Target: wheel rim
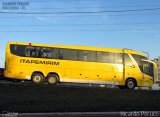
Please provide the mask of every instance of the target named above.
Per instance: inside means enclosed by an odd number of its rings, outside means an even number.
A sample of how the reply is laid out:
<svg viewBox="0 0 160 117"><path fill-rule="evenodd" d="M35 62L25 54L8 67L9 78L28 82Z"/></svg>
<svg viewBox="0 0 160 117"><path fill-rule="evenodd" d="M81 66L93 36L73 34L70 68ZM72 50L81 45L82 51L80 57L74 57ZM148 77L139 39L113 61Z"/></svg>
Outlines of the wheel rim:
<svg viewBox="0 0 160 117"><path fill-rule="evenodd" d="M134 88L134 84L133 81L128 81L127 86L129 86L127 87L131 89Z"/></svg>
<svg viewBox="0 0 160 117"><path fill-rule="evenodd" d="M54 77L50 77L48 80L49 83L51 84L55 84L56 83L56 79Z"/></svg>
<svg viewBox="0 0 160 117"><path fill-rule="evenodd" d="M37 83L41 82L41 76L35 76L33 79L34 82Z"/></svg>

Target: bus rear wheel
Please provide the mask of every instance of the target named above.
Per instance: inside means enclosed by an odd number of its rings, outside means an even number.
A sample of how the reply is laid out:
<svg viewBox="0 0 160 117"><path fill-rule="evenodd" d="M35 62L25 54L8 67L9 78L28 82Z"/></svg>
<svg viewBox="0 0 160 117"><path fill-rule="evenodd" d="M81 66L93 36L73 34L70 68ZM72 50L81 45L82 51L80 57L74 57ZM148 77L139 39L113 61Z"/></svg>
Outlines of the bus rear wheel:
<svg viewBox="0 0 160 117"><path fill-rule="evenodd" d="M33 73L32 78L32 82L35 84L41 84L43 81L43 75L39 73Z"/></svg>
<svg viewBox="0 0 160 117"><path fill-rule="evenodd" d="M48 84L55 86L58 82L58 76L55 74L50 74L47 76L47 80Z"/></svg>
<svg viewBox="0 0 160 117"><path fill-rule="evenodd" d="M126 82L126 87L129 89L134 89L136 86L136 81L133 79L128 79Z"/></svg>

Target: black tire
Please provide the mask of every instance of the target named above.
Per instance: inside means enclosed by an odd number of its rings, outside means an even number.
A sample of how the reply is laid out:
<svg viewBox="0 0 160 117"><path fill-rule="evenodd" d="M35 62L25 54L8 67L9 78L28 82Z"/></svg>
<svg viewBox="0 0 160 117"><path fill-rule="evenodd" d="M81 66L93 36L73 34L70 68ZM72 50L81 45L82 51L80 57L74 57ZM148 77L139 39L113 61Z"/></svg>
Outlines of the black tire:
<svg viewBox="0 0 160 117"><path fill-rule="evenodd" d="M128 79L126 82L126 87L129 89L134 89L136 86L136 81L133 79Z"/></svg>
<svg viewBox="0 0 160 117"><path fill-rule="evenodd" d="M35 84L41 84L43 82L43 78L44 78L42 74L40 73L33 73L32 78L32 82Z"/></svg>
<svg viewBox="0 0 160 117"><path fill-rule="evenodd" d="M55 86L58 82L58 76L55 74L49 74L47 77L47 81L49 85L51 85Z"/></svg>

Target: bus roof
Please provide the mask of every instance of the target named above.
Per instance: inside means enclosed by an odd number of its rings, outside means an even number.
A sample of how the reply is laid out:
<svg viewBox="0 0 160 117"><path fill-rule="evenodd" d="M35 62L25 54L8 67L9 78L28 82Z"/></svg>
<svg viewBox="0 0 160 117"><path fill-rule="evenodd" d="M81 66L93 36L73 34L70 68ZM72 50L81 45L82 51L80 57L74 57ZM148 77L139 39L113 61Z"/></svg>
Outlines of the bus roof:
<svg viewBox="0 0 160 117"><path fill-rule="evenodd" d="M31 46L35 46L50 47L65 48L72 49L87 50L99 51L112 52L123 53L123 49L126 51L124 52L126 53L135 54L143 56L145 56L145 55L139 52L129 49L125 48L125 49L123 48L124 49L121 48L107 48L103 47L89 46L74 45L63 45L49 44L44 44L32 43L28 42L30 43L24 42L8 42L8 45L13 44L27 45Z"/></svg>

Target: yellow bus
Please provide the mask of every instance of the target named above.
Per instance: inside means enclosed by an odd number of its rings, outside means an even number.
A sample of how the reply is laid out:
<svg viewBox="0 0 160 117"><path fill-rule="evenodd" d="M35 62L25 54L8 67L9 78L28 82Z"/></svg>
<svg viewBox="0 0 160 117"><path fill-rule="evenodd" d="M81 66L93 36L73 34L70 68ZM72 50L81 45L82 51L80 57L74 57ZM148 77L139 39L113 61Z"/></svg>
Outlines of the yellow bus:
<svg viewBox="0 0 160 117"><path fill-rule="evenodd" d="M134 89L136 87L152 87L153 82L154 78L154 74L155 64L151 61L149 61L145 55L136 51L128 49L104 48L100 47L80 46L59 45L41 44L30 43L16 42L8 42L6 49L5 62L5 69L4 73L5 77L14 79L27 80L32 80L34 83L39 84L43 82L48 82L48 84L55 85L58 83L66 82L71 83L78 83L101 84L105 85L109 84L112 85L116 85L122 88Z"/></svg>

